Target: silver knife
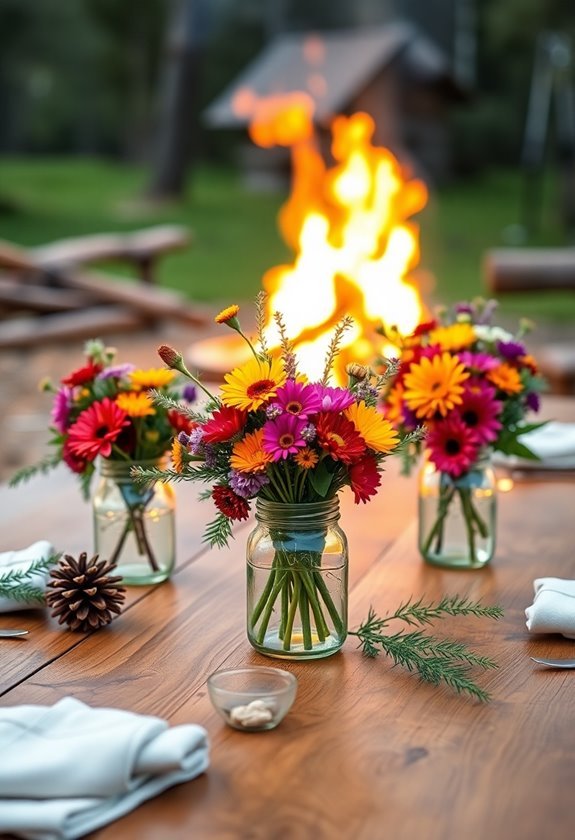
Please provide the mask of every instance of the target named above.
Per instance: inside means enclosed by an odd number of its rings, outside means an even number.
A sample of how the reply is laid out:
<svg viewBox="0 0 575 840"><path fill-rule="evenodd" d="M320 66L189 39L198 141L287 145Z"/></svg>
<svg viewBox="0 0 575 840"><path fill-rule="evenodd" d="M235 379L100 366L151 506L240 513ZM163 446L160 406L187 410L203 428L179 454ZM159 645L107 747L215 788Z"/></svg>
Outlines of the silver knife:
<svg viewBox="0 0 575 840"><path fill-rule="evenodd" d="M575 659L548 659L542 658L530 657L533 661L539 664L545 665L551 668L575 669Z"/></svg>
<svg viewBox="0 0 575 840"><path fill-rule="evenodd" d="M26 635L30 632L24 629L0 629L0 637L4 637L6 638L13 637L17 637Z"/></svg>

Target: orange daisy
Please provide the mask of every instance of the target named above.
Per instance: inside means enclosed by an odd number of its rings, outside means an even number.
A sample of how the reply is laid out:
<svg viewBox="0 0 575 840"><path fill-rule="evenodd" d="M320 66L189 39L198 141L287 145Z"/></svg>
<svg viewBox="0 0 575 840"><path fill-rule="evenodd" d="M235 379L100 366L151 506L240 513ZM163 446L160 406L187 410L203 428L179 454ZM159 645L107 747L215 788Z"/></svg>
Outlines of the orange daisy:
<svg viewBox="0 0 575 840"><path fill-rule="evenodd" d="M470 376L457 357L445 352L432 358L423 357L419 363L412 363L408 372L404 378L406 404L415 413L418 418L431 418L438 413L445 417L447 413L462 402L463 387L462 383Z"/></svg>
<svg viewBox="0 0 575 840"><path fill-rule="evenodd" d="M156 413L153 403L147 392L134 392L124 392L119 394L116 400L117 405L130 417L135 418L148 416Z"/></svg>
<svg viewBox="0 0 575 840"><path fill-rule="evenodd" d="M214 321L219 324L227 323L233 319L236 318L239 312L239 306L234 304L222 310L215 316Z"/></svg>
<svg viewBox="0 0 575 840"><path fill-rule="evenodd" d="M301 468L305 470L313 468L316 466L319 460L319 455L309 447L302 448L294 456L295 463Z"/></svg>
<svg viewBox="0 0 575 840"><path fill-rule="evenodd" d="M174 438L171 449L171 457L174 471L181 474L184 468L184 462L183 458L184 448L177 438Z"/></svg>
<svg viewBox="0 0 575 840"><path fill-rule="evenodd" d="M239 472L249 473L260 472L264 471L266 467L272 460L272 456L263 450L263 428L254 432L246 434L244 438L234 444L230 460L231 467Z"/></svg>
<svg viewBox="0 0 575 840"><path fill-rule="evenodd" d="M523 389L523 385L518 371L513 367L507 363L502 363L496 368L487 372L486 376L498 389L510 394L520 393Z"/></svg>

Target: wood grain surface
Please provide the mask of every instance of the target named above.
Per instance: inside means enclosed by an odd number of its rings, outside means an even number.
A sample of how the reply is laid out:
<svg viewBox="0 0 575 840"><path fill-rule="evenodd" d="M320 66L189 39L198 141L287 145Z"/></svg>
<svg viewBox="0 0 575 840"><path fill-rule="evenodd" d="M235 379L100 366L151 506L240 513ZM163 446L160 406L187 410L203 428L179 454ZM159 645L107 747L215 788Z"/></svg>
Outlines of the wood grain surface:
<svg viewBox="0 0 575 840"><path fill-rule="evenodd" d="M442 689L421 684L416 677L382 659L366 660L350 636L341 652L325 660L293 664L264 658L251 649L245 635L245 539L252 524L244 522L229 550L206 550L201 543L202 518L212 513L186 495L179 499L180 563L171 581L155 588L131 589L128 607L111 626L89 637L60 631L44 613L0 615L0 626L29 626L32 632L25 641L2 641L0 704L52 703L69 693L92 705L111 705L167 718L173 724L196 721L207 728L211 743L211 765L203 777L172 789L89 837L93 840L186 838L275 840L404 838L494 840L509 838L564 840L573 836L573 782L575 778L575 674L542 669L529 659L530 655L575 656L575 643L560 636L530 637L525 627L524 608L531 602L533 578L544 575L575 578L575 482L531 479L499 497L498 552L491 566L476 572L441 570L423 564L416 551L415 486L391 465L380 493L369 505L355 506L347 496L342 501L342 523L350 542L350 627L356 627L371 605L384 614L412 595L433 598L456 593L503 605L506 615L498 622L454 617L436 625L436 632L457 638L498 661L499 669L476 676L494 699L485 706ZM291 711L276 731L243 734L227 727L213 709L206 692L206 677L216 669L247 664L274 665L289 669L298 677L298 695ZM63 504L69 512L67 542L77 547L90 536L73 488L60 473L61 494L35 489L24 504L17 501L11 527L0 529L3 543L25 544L31 521L38 534L50 526L54 542L65 522L57 513ZM575 419L575 403L566 401L553 416ZM8 501L0 491L3 512Z"/></svg>

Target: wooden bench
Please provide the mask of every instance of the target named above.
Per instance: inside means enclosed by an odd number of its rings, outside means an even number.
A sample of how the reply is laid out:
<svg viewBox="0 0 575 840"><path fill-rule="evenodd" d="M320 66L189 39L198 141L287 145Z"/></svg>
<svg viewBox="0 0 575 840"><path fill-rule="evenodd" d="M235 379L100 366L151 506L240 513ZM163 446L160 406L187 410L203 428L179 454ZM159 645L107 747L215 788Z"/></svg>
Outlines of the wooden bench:
<svg viewBox="0 0 575 840"><path fill-rule="evenodd" d="M483 273L486 286L490 293L497 296L518 293L532 293L575 292L575 248L506 248L489 250L486 254L483 265ZM538 353L538 361L553 393L566 395L575 393L575 330L572 342L566 343L547 343Z"/></svg>
<svg viewBox="0 0 575 840"><path fill-rule="evenodd" d="M0 348L29 346L40 341L67 339L119 330L138 329L162 319L171 318L191 325L202 326L209 320L209 314L196 304L192 305L182 293L155 286L155 273L158 260L167 254L188 247L192 240L191 232L182 226L159 226L128 233L107 233L60 240L44 246L26 249L9 242L0 241L0 315L4 316L0 325ZM127 263L135 268L138 279L132 280L84 267L107 261L118 261Z"/></svg>

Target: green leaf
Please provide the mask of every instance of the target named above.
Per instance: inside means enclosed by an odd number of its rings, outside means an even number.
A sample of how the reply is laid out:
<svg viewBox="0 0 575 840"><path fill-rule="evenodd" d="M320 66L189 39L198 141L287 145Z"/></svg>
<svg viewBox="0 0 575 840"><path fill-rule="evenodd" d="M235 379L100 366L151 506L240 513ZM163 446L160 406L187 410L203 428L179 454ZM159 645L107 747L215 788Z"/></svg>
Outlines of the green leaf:
<svg viewBox="0 0 575 840"><path fill-rule="evenodd" d="M326 461L322 460L315 468L309 472L309 480L311 485L315 491L321 498L325 498L327 494L331 484L333 476L331 472L327 469Z"/></svg>

